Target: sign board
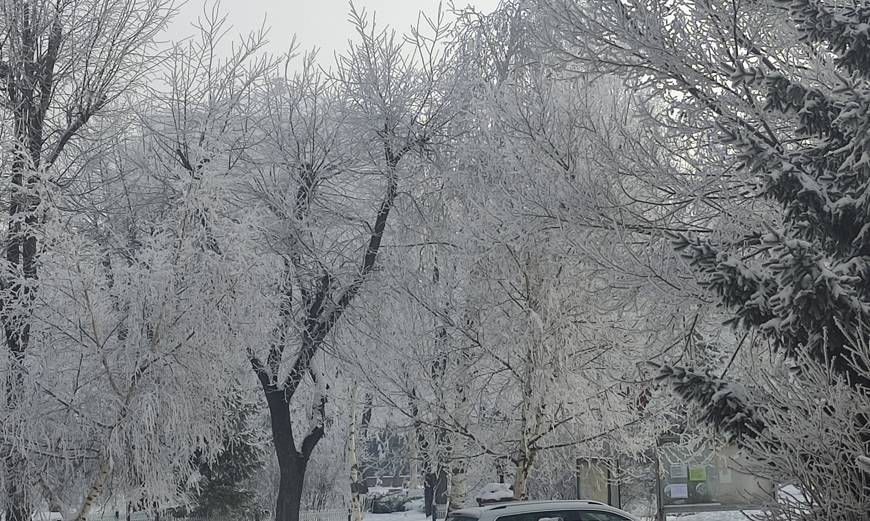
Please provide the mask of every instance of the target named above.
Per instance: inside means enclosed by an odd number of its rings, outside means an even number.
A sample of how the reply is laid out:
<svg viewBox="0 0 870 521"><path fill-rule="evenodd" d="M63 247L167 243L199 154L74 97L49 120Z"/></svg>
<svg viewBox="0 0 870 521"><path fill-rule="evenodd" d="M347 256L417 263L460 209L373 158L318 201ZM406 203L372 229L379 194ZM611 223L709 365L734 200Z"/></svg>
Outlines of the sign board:
<svg viewBox="0 0 870 521"><path fill-rule="evenodd" d="M731 446L713 448L708 445L693 447L681 444L678 437L664 437L659 439L658 450L658 501L660 518L669 513L757 509L770 500L773 494L773 485L768 481L748 474L742 468L737 450Z"/></svg>

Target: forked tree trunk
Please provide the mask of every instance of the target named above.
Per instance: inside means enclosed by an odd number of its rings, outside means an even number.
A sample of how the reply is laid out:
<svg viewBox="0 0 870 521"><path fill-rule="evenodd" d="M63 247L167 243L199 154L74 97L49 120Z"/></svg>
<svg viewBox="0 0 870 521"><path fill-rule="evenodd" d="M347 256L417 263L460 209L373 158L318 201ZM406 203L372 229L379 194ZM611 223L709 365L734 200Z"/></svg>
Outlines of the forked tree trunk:
<svg viewBox="0 0 870 521"><path fill-rule="evenodd" d="M328 334L342 316L363 286L376 263L387 221L398 192L397 165L403 154L411 149L410 144L397 153L384 142L384 151L387 163L388 183L365 249L361 268L355 279L338 294L333 294L334 284L330 274L326 269L304 302L304 326L300 351L285 380L279 383L277 379L286 343L286 330L292 330L293 310L293 288L296 282L293 268L286 270L287 283L283 289L284 298L279 311L280 318L285 324L276 336L276 342L271 345L265 363L252 350L248 354L250 363L262 386L269 408L273 441L278 461L280 476L275 521L298 521L306 468L312 452L324 434L326 397L323 389L318 390L320 401L314 406L322 420L301 439L301 446L297 449L290 412L290 402L307 374L318 384L311 364ZM299 186L295 214L301 218L307 211L308 203L313 193L315 176L308 176L308 181ZM327 307L325 302L335 302Z"/></svg>
<svg viewBox="0 0 870 521"><path fill-rule="evenodd" d="M310 454L298 450L294 442L289 408L284 391L280 389L272 389L266 396L270 411L272 434L279 467L279 484L275 515L275 521L299 521L299 517L304 483L305 472Z"/></svg>

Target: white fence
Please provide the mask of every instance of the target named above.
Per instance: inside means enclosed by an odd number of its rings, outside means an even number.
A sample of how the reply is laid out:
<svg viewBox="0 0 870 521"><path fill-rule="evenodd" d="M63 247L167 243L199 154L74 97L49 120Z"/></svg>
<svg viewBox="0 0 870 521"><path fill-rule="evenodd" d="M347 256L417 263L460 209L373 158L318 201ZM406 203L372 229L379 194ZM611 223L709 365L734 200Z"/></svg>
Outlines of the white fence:
<svg viewBox="0 0 870 521"><path fill-rule="evenodd" d="M300 521L349 521L349 512L344 509L340 510L308 511L300 512ZM237 518L233 518L224 516L199 516L177 517L164 513L159 518L160 521L255 521L253 516L249 517L241 516ZM154 521L158 518L150 512L144 511L132 512L130 516L130 521ZM89 516L89 521L126 521L126 517L122 512L117 518L112 514ZM265 520L270 519L267 516Z"/></svg>
<svg viewBox="0 0 870 521"><path fill-rule="evenodd" d="M343 509L341 510L309 511L300 512L300 521L349 521L349 514L348 510Z"/></svg>
<svg viewBox="0 0 870 521"><path fill-rule="evenodd" d="M300 512L299 521L349 521L349 512L344 509L339 510L307 511ZM226 517L216 516L208 517L202 516L177 518L165 515L160 517L160 521L246 521L255 519L242 517L237 519ZM271 519L267 516L265 520Z"/></svg>
<svg viewBox="0 0 870 521"><path fill-rule="evenodd" d="M349 521L350 516L348 509L338 509L336 510L308 511L300 512L300 521ZM254 517L245 517L233 518L218 516L204 517L206 516L174 517L165 513L159 516L159 521L253 521ZM149 512L140 511L131 513L130 521L154 521L158 518ZM117 518L113 515L93 516L89 517L89 521L126 521L126 517L123 513ZM438 520L442 520L446 518L447 505L436 505L436 515ZM270 519L267 516L265 520Z"/></svg>

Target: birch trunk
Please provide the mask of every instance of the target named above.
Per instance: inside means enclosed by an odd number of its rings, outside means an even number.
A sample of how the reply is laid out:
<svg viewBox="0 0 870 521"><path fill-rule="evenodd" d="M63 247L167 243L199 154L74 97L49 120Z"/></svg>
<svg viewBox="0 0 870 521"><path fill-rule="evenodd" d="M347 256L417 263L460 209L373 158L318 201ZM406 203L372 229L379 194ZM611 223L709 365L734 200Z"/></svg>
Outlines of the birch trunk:
<svg viewBox="0 0 870 521"><path fill-rule="evenodd" d="M466 499L467 491L466 469L467 465L465 459L456 459L451 468L450 483L448 505L448 513L459 509L463 508Z"/></svg>
<svg viewBox="0 0 870 521"><path fill-rule="evenodd" d="M410 490L417 490L420 486L418 474L419 470L419 464L417 460L419 456L419 453L417 445L417 436L416 431L412 429L408 435L409 457L409 482L408 486Z"/></svg>
<svg viewBox="0 0 870 521"><path fill-rule="evenodd" d="M109 457L107 456L102 460L97 473L91 486L89 492L84 501L78 513L73 521L85 521L91 510L94 504L101 494L110 474L110 468Z"/></svg>
<svg viewBox="0 0 870 521"><path fill-rule="evenodd" d="M455 434L448 436L449 442L448 450L450 469L450 480L448 504L448 513L463 507L466 500L467 491L466 474L468 462L466 458L468 451L468 445L465 438ZM462 427L466 430L470 411L470 405L468 397L468 370L472 363L472 358L467 348L462 350L462 352L457 370L458 377L455 385L455 393L454 415L463 423ZM476 319L472 313L466 312L466 325L472 329L476 323Z"/></svg>
<svg viewBox="0 0 870 521"><path fill-rule="evenodd" d="M527 486L533 462L533 457L528 457L523 456L517 464L516 471L513 483L514 500L526 500L528 497Z"/></svg>

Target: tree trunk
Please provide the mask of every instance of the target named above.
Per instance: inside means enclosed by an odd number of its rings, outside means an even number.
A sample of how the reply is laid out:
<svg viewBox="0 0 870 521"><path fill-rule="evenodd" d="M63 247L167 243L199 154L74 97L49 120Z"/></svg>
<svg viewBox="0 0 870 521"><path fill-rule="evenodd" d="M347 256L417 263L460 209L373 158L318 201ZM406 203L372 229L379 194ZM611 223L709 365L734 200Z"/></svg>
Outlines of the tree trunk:
<svg viewBox="0 0 870 521"><path fill-rule="evenodd" d="M447 503L448 477L445 464L442 457L438 455L432 455L427 449L427 454L423 456L423 462L425 467L424 482L424 501L426 516L436 519L436 505L444 505ZM436 436L436 441L441 444L444 431L439 430Z"/></svg>
<svg viewBox="0 0 870 521"><path fill-rule="evenodd" d="M31 229L36 223L33 213L36 208L32 200L22 183L26 166L17 158L13 166L13 186L9 211L9 230L6 242L6 256L11 272L8 277L13 280L12 293L18 296L4 303L0 311L8 352L8 369L5 392L5 405L11 417L21 406L21 402L24 391L24 367L25 352L29 346L31 310L36 284L23 284L16 270L19 266L25 279L36 280L36 239ZM23 457L11 452L11 447L5 447L1 458L5 459L7 480L5 493L7 500L6 520L11 521L24 521L29 519L30 514L25 495L26 491L25 462Z"/></svg>
<svg viewBox="0 0 870 521"><path fill-rule="evenodd" d="M350 419L347 445L348 443L348 458L350 466L351 509L350 521L362 521L361 488L361 479L356 446L357 441L356 439L357 419L356 408L357 386L356 382L354 382L351 389L350 406Z"/></svg>
<svg viewBox="0 0 870 521"><path fill-rule="evenodd" d="M448 506L447 511L451 511L461 509L466 501L467 487L466 479L468 446L465 438L455 433L444 436L449 444L447 448L448 460L450 467L450 480ZM466 347L461 350L461 355L456 363L458 376L455 381L455 399L453 415L461 422L467 422L470 416L470 402L468 398L468 369L473 364L470 349ZM466 327L470 330L474 330L477 320L474 313L467 310L465 314ZM467 430L467 423L463 423L462 428Z"/></svg>
<svg viewBox="0 0 870 521"><path fill-rule="evenodd" d="M300 457L294 460L290 463L279 464L280 472L280 477L278 495L275 517L275 521L299 521L304 481L304 474L308 463Z"/></svg>
<svg viewBox="0 0 870 521"><path fill-rule="evenodd" d="M271 345L265 363L251 350L248 354L250 363L262 386L269 408L273 441L279 465L280 478L275 521L298 521L299 517L305 471L312 452L325 433L326 385L318 380L312 364L324 340L352 303L375 267L386 225L398 192L397 165L403 154L411 149L410 145L395 153L385 141L384 147L388 168L386 172L388 183L377 213L363 256L362 266L353 281L337 294L332 294L334 287L330 273L325 268L319 280L311 280L314 291L305 299L304 326L301 331L302 341L300 350L284 382L277 381L286 341L285 333L293 329L293 291L295 276L288 263L285 275L288 282L282 290L284 293L279 313L283 326L278 328L275 343ZM295 443L289 405L305 376L310 376L314 382L319 398L313 409L320 416L319 420L303 438L298 449ZM307 201L312 195L313 186L303 183L297 196ZM303 205L297 204L297 217L307 212L307 202Z"/></svg>
<svg viewBox="0 0 870 521"><path fill-rule="evenodd" d="M416 390L412 387L410 405L413 421L413 429L412 436L416 438L416 441L411 443L415 454L420 459L420 471L422 475L423 481L424 512L427 517L431 517L433 513L434 493L436 478L433 469L432 457L429 450L429 444L417 404L417 397Z"/></svg>
<svg viewBox="0 0 870 521"><path fill-rule="evenodd" d="M416 432L412 430L408 435L409 459L409 479L408 488L412 490L417 490L420 486L418 474L419 473L418 450Z"/></svg>
<svg viewBox="0 0 870 521"><path fill-rule="evenodd" d="M496 471L498 479L498 483L505 483L505 461L501 458L497 458L495 462Z"/></svg>
<svg viewBox="0 0 870 521"><path fill-rule="evenodd" d="M513 486L514 500L526 500L528 497L527 487L529 478L531 471L534 458L533 457L522 457L516 465L516 471Z"/></svg>
<svg viewBox="0 0 870 521"><path fill-rule="evenodd" d="M427 472L424 477L424 510L426 517L432 517L434 510L434 494L436 482L436 474L429 472Z"/></svg>
<svg viewBox="0 0 870 521"><path fill-rule="evenodd" d="M97 475L92 483L91 488L74 520L77 521L86 521L87 518L94 504L99 497L108 478L110 469L108 455L101 462Z"/></svg>
<svg viewBox="0 0 870 521"><path fill-rule="evenodd" d="M296 447L293 435L289 406L284 389L270 387L266 394L267 402L269 406L273 441L279 466L279 481L278 494L274 521L299 521L305 473L308 461L308 455L301 453Z"/></svg>
<svg viewBox="0 0 870 521"><path fill-rule="evenodd" d="M463 508L466 498L467 491L466 478L466 461L463 459L458 459L453 462L451 468L448 507L449 512Z"/></svg>
<svg viewBox="0 0 870 521"><path fill-rule="evenodd" d="M438 506L442 505L446 506L448 501L448 475L445 464L443 462L439 462L435 482L435 486L433 492L433 503L434 501L432 517L434 521L438 519Z"/></svg>

